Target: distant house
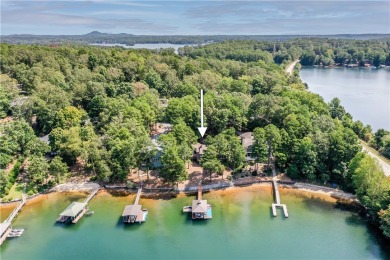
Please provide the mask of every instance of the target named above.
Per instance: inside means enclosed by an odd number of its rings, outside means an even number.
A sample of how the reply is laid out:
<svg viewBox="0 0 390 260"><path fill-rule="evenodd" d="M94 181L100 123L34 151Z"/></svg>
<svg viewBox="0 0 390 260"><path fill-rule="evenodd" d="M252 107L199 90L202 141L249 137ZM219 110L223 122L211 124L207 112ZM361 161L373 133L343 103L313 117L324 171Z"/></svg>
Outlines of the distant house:
<svg viewBox="0 0 390 260"><path fill-rule="evenodd" d="M207 149L207 146L203 144L199 143L192 145L193 151L193 159L199 162L201 158L204 154Z"/></svg>
<svg viewBox="0 0 390 260"><path fill-rule="evenodd" d="M245 132L243 133L239 132L238 134L241 139L241 143L245 151L245 157L246 161L253 161L256 159L252 156L252 152L254 141L254 139L253 132Z"/></svg>

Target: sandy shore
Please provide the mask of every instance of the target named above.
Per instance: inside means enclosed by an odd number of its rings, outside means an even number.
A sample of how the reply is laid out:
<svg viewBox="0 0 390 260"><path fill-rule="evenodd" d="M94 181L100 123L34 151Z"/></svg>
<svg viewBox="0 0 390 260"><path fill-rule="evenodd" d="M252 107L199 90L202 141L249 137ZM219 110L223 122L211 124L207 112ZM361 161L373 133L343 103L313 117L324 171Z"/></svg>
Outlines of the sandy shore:
<svg viewBox="0 0 390 260"><path fill-rule="evenodd" d="M305 183L300 183L299 182L290 185L282 184L279 185L280 190L282 193L286 192L290 192L297 193L293 191L306 195L311 194L315 194L324 199L328 198L327 200L335 202L339 200L346 202L359 203L355 195L336 189ZM88 192L95 189L100 187L100 185L96 183L92 182L85 182L81 183L66 183L58 185L50 190L44 194L39 194L32 196L28 198L29 201L34 200L48 193L53 192ZM266 182L260 183L249 183L244 186L240 186L218 187L209 189L207 190L216 191L220 190L232 192L240 192L240 190L250 187L264 186L271 187L273 184ZM144 194L147 196L162 196L166 195L170 193L180 194L193 193L197 187L193 187L195 188L185 191L175 191L165 192L166 191L148 192ZM14 201L16 202L1 203L0 206L11 206L14 204L19 203L19 201Z"/></svg>

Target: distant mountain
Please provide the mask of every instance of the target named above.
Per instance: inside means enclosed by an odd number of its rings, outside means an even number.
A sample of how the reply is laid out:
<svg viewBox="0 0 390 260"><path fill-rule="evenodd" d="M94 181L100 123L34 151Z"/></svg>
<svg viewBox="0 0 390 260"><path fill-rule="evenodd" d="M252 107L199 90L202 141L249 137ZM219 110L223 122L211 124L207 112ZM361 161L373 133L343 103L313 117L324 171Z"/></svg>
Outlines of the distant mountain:
<svg viewBox="0 0 390 260"><path fill-rule="evenodd" d="M101 43L116 43L130 45L141 43L161 43L184 44L199 44L211 42L219 42L227 40L249 40L272 41L284 41L297 38L321 38L344 39L352 39L363 40L389 38L390 40L390 34L349 34L327 35L136 35L124 33L114 34L108 33L104 33L97 31L93 31L83 35L33 35L29 34L9 35L1 36L0 42L19 44L42 44L65 43L80 43L84 44Z"/></svg>

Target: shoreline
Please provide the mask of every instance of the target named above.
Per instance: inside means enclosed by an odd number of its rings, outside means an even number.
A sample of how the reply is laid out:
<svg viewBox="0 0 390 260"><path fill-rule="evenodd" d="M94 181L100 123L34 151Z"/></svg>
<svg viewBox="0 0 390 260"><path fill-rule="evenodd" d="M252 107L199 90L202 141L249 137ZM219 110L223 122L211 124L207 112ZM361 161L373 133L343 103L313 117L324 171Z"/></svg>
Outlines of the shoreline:
<svg viewBox="0 0 390 260"><path fill-rule="evenodd" d="M340 190L306 183L297 182L293 184L279 184L280 190L294 191L298 191L304 194L315 194L332 199L336 202L340 201L340 202L348 204L356 204L361 205L355 195ZM66 183L58 185L47 191L46 192L33 195L27 198L27 202L33 201L45 195L52 193L78 192L82 192L84 193L100 187L99 192L104 191L102 192L123 191L129 193L136 193L136 189L130 189L124 186L123 187L119 186L112 187L102 186L95 182L86 182L84 183ZM146 197L150 196L150 197L163 195L174 194L178 195L185 194L195 194L197 191L197 185L184 190L168 189L145 189L144 193ZM254 182L238 185L233 185L235 184L202 189L206 192L228 190L234 192L239 192L242 188L249 187L264 186L271 187L273 183L267 182ZM1 202L0 207L12 206L20 202L22 200L17 200L9 202Z"/></svg>

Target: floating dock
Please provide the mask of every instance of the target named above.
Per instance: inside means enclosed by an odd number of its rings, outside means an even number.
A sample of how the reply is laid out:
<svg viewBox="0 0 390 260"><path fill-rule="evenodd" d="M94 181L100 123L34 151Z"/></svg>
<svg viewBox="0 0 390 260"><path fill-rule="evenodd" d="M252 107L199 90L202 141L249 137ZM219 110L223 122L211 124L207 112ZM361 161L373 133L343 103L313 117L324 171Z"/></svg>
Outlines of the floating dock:
<svg viewBox="0 0 390 260"><path fill-rule="evenodd" d="M212 219L212 209L211 205L207 203L207 200L202 200L202 187L200 184L198 187L198 195L197 199L192 201L192 206L187 206L183 207L183 212L186 213L191 213L192 217L193 220L202 219Z"/></svg>
<svg viewBox="0 0 390 260"><path fill-rule="evenodd" d="M78 222L89 210L87 206L91 199L96 195L100 188L96 188L98 189L93 190L84 201L85 202L73 202L61 213L59 219L58 217L57 222L64 223L68 221L69 219L74 224Z"/></svg>
<svg viewBox="0 0 390 260"><path fill-rule="evenodd" d="M126 206L122 214L123 222L126 223L136 223L134 222L142 223L146 221L148 213L148 209L142 209L142 206L138 204L139 202L142 191L142 188L139 188L137 192L136 198L134 204Z"/></svg>
<svg viewBox="0 0 390 260"><path fill-rule="evenodd" d="M22 196L22 200L19 205L15 208L6 220L2 223L0 223L0 235L1 233L0 241L0 245L2 245L4 241L5 241L7 237L16 237L20 236L23 232L25 230L21 229L12 229L11 225L13 220L14 219L25 204L27 200L26 201L26 196L23 192Z"/></svg>

